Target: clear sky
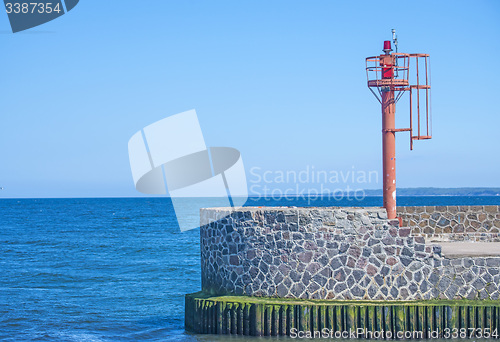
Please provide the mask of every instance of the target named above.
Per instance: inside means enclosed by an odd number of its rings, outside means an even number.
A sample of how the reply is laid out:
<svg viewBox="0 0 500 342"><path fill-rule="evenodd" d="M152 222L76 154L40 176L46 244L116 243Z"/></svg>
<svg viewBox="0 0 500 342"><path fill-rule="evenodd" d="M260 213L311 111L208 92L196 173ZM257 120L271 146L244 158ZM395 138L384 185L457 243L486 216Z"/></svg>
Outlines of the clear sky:
<svg viewBox="0 0 500 342"><path fill-rule="evenodd" d="M499 101L500 1L406 1L394 2L354 1L171 1L83 0L71 12L53 21L25 32L12 35L6 13L0 14L0 111L0 197L136 196L129 165L127 146L129 138L143 127L167 116L196 108L207 146L233 146L241 151L250 184L254 179L251 171L300 171L308 168L342 171L359 170L367 172L381 169L381 107L366 86L365 57L381 54L382 41L391 39L391 28L397 29L400 52L431 54L432 70L433 141L416 142L414 151L409 151L408 133L397 135L397 174L399 187L431 187L500 186L500 106ZM406 126L408 111L406 106L397 106L398 126ZM381 188L380 180L366 184L366 188Z"/></svg>

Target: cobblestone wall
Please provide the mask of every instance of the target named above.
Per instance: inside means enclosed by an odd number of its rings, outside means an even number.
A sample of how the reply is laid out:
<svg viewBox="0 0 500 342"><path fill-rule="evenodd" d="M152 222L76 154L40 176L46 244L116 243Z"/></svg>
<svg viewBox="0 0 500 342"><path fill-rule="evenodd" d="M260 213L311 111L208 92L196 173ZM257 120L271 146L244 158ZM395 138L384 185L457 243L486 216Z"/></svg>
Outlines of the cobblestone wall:
<svg viewBox="0 0 500 342"><path fill-rule="evenodd" d="M290 298L327 299L372 299L381 300L477 298L499 299L500 269L500 258L469 258L447 259L442 257L439 245L427 245L423 236L412 236L410 227L398 227L398 220L387 220L385 209L381 208L245 208L232 212L227 208L202 209L201 245L202 287L205 292L216 294L228 294Z"/></svg>
<svg viewBox="0 0 500 342"><path fill-rule="evenodd" d="M462 241L466 240L471 241L500 241L500 206L423 206L419 207L410 206L406 207L397 207L398 216L402 218L402 227L412 227L412 234L416 236L424 236L430 240L439 241Z"/></svg>

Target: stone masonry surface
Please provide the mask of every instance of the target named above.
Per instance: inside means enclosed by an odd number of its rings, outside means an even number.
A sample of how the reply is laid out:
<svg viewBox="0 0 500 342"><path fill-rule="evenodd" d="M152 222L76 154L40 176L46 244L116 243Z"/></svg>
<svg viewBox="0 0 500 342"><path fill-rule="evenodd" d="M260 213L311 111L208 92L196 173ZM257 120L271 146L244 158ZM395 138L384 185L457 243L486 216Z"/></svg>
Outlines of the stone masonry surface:
<svg viewBox="0 0 500 342"><path fill-rule="evenodd" d="M423 236L434 241L479 241L500 242L500 213L499 206L494 205L490 206L423 206L419 207L411 206L397 208L397 215L402 218L402 227L412 227L412 235L417 236Z"/></svg>
<svg viewBox="0 0 500 342"><path fill-rule="evenodd" d="M441 246L428 244L423 236L413 236L411 227L398 227L398 220L388 220L384 208L344 208L247 207L236 210L229 208L201 209L202 226L200 230L201 245L202 291L216 295L229 294L289 298L318 299L362 299L385 300L447 299L499 299L500 269L500 257L447 259L441 256Z"/></svg>

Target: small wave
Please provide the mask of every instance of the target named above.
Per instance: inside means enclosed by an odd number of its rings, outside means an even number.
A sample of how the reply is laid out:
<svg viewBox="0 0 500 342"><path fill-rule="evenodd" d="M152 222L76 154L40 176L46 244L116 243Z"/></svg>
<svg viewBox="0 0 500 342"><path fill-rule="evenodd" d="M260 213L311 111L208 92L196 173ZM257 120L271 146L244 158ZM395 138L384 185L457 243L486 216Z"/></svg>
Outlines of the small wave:
<svg viewBox="0 0 500 342"><path fill-rule="evenodd" d="M65 291L65 289L55 288L47 288L29 287L0 287L0 291L7 291L18 290L37 291Z"/></svg>
<svg viewBox="0 0 500 342"><path fill-rule="evenodd" d="M96 342L107 341L100 337L89 333L85 333L65 332L61 332L54 334L57 335L58 339L63 340L78 342Z"/></svg>

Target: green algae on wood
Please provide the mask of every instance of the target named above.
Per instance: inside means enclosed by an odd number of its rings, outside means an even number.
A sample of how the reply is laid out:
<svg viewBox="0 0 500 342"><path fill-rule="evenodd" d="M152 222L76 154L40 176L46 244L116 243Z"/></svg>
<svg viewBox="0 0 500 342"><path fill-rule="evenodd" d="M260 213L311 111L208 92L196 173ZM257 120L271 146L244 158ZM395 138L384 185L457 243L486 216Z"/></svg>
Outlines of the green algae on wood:
<svg viewBox="0 0 500 342"><path fill-rule="evenodd" d="M326 329L330 334L359 329L369 333L384 331L390 332L395 339L398 332L420 332L424 338L430 338L431 332L438 331L442 335L446 329L466 329L473 328L500 332L500 301L478 300L479 301L463 300L397 301L319 300L310 300L233 296L212 296L202 292L186 295L185 327L188 331L207 334L223 334L265 336L281 336L290 335L292 330L314 333L320 333Z"/></svg>

